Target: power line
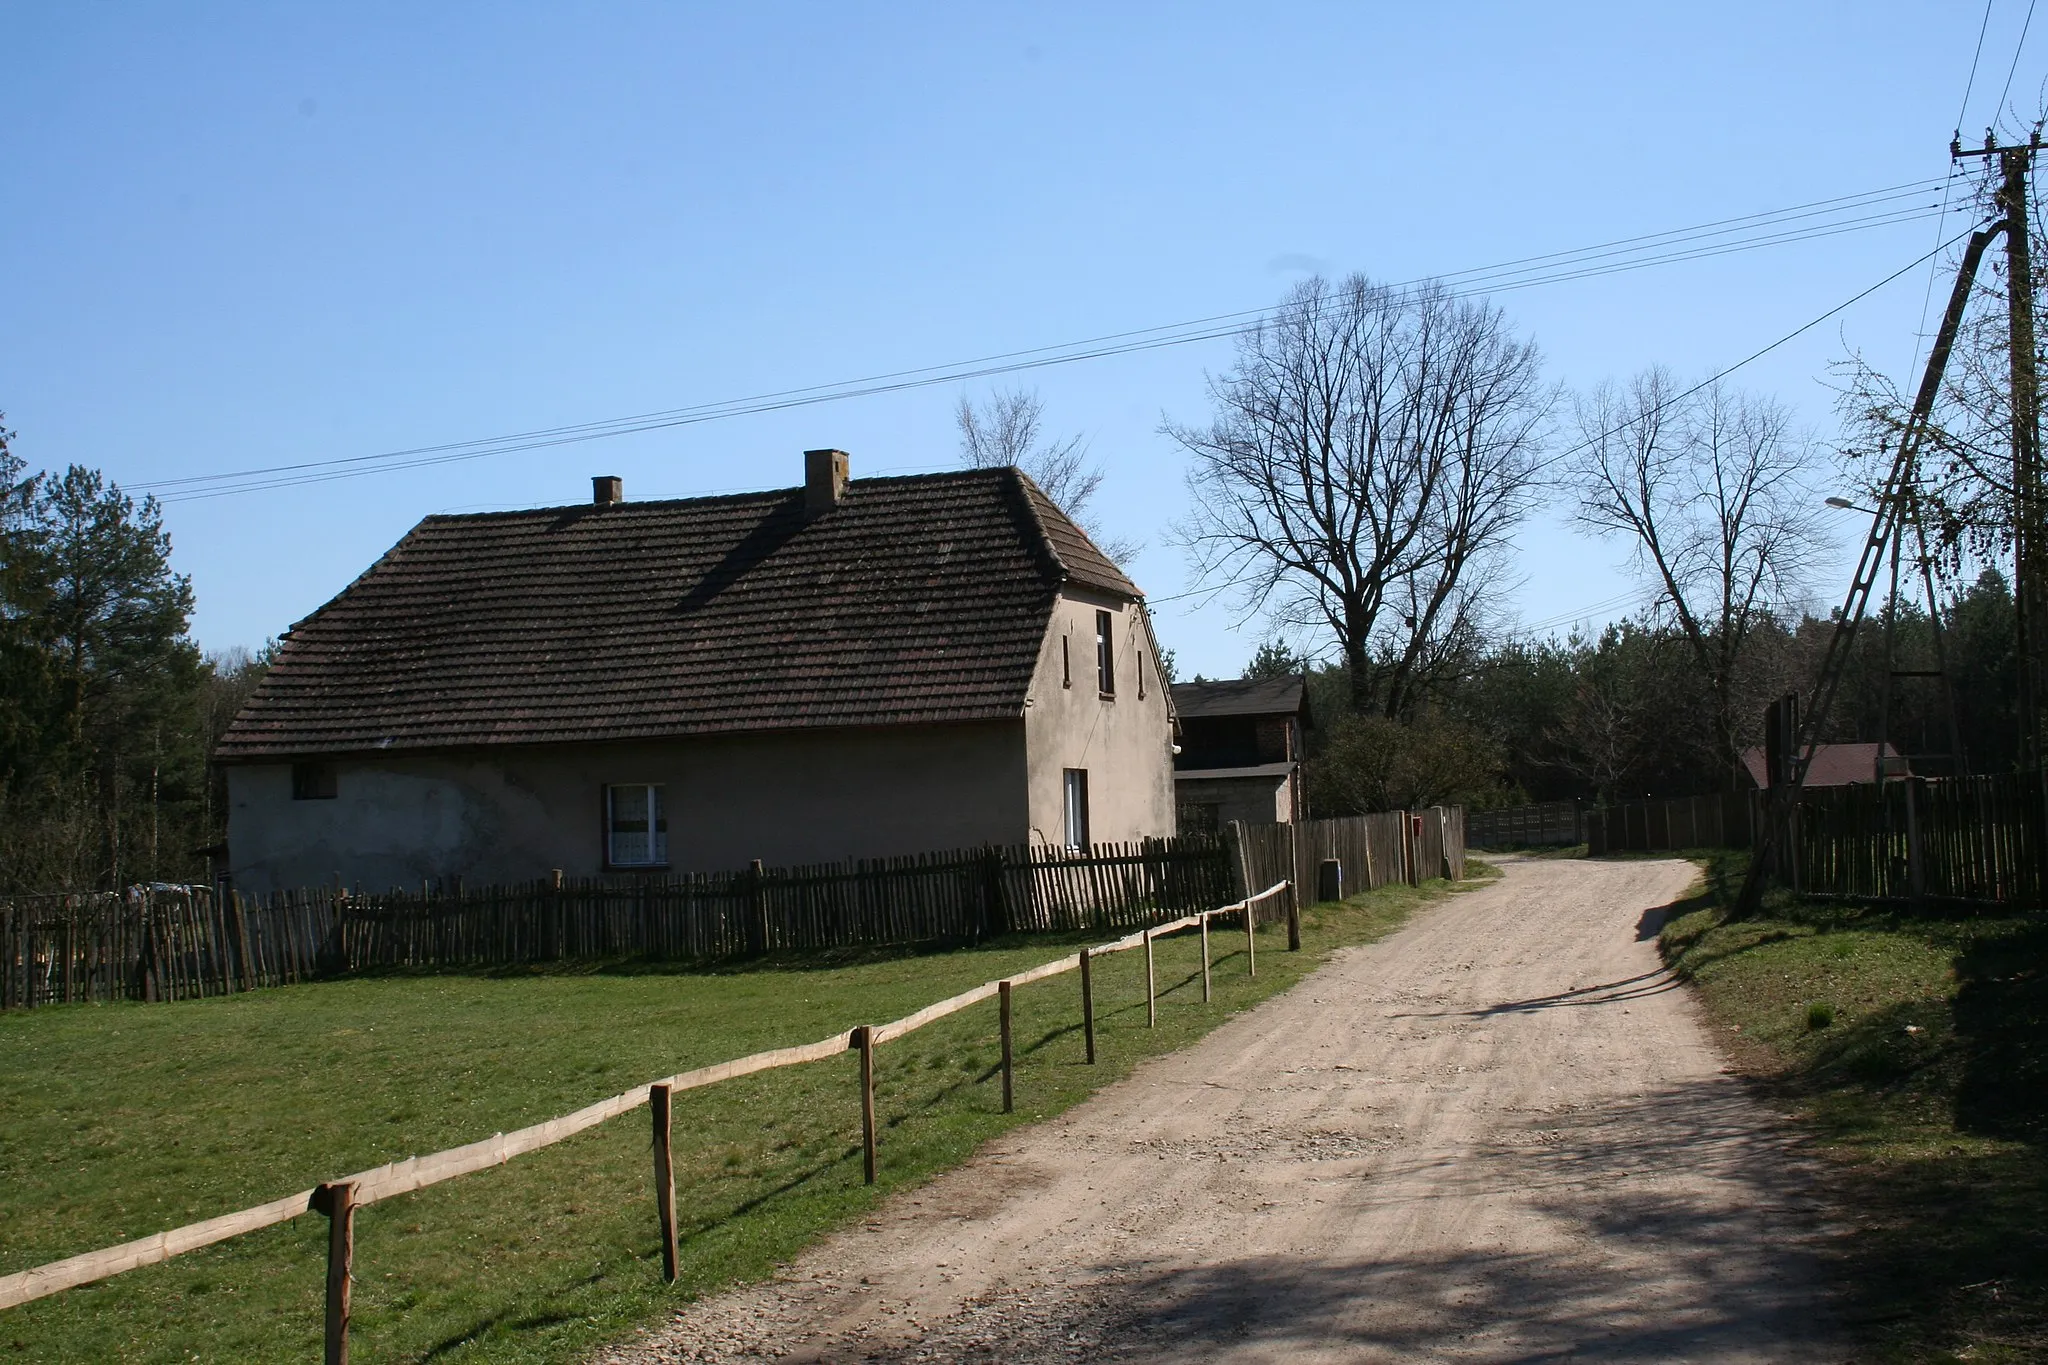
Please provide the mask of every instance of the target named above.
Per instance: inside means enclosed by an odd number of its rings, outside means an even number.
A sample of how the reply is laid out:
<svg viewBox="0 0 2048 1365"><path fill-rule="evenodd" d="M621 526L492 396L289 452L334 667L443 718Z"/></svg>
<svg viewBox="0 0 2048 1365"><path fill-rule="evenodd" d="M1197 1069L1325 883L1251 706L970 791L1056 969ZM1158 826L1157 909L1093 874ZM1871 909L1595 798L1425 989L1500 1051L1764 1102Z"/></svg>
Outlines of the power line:
<svg viewBox="0 0 2048 1365"><path fill-rule="evenodd" d="M1809 331L1934 258L1968 235L1968 230L1940 243L1930 251L1771 342L1685 390L1653 406L1646 415L1654 415L1698 393ZM1618 434L1626 428L1624 423L1597 434L1538 463L1530 472L1530 478L1546 472L1562 461L1590 449L1599 442ZM1220 585L1194 588L1175 595L1147 600L1149 605L1158 605L1200 595L1214 596L1248 581L1254 574L1246 571Z"/></svg>
<svg viewBox="0 0 2048 1365"><path fill-rule="evenodd" d="M882 381L1123 340L1267 315L1273 309L1264 307L1212 315L1183 322L1103 335L1083 340L990 355L967 360L748 396L740 399L513 434L507 436L417 448L353 458L360 461L427 453L476 445L585 431L620 423L644 421ZM1523 265L1569 257L1585 257L1634 243L1646 247L1662 238L1721 235L1711 230L1747 223L1760 227L1811 215L1812 210L1846 211L1921 193L1943 182L1937 177L1664 231L1593 244L1586 247L1522 258L1431 277L1445 282L1476 276L1490 276ZM134 485L138 491L224 477L276 472L272 470L250 470L231 475L199 476ZM1399 288L1424 282L1419 280L1393 286ZM277 468L281 469L315 467L310 464Z"/></svg>
<svg viewBox="0 0 2048 1365"><path fill-rule="evenodd" d="M1176 332L1160 327L1122 335L1139 339L1082 350L1071 349L1087 342L994 356L986 366L972 361L899 372L905 379L877 375L876 382L851 381L763 395L757 400L733 400L659 413L373 455L159 481L135 486L138 490L173 489L163 500L179 501L422 466L553 446L926 386L1234 336L1253 328L1276 310L1266 309L1219 316L1254 320ZM1512 290L1825 237L1923 219L1937 210L1930 205L1828 224L1815 224L1789 232L1578 269L1554 268L1549 275L1487 282L1451 291L1453 297ZM227 487L217 486L235 478L261 481ZM1394 287L1411 290L1427 282L1415 281ZM323 474L302 473L314 470L340 471ZM1030 357L1005 363L1009 356ZM371 469L342 469L373 464Z"/></svg>
<svg viewBox="0 0 2048 1365"><path fill-rule="evenodd" d="M1963 95L1955 122L1954 141L1960 143L1962 127L1978 69L1990 18L1995 0L1986 0ZM1906 373L1911 374L1919 368L1920 348L1926 337L1927 314L1931 305L1932 288L1939 271L1939 261L1930 261L1927 284L1924 290L1921 315L1914 333L1914 348ZM1946 211L1957 172L1953 159L1944 181L1942 207ZM1943 229L1937 225L1937 238Z"/></svg>
<svg viewBox="0 0 2048 1365"><path fill-rule="evenodd" d="M2028 9L2003 89L1998 104L1998 113L2002 116L2017 67L2026 40L2035 6L2035 0L2030 0Z"/></svg>
<svg viewBox="0 0 2048 1365"><path fill-rule="evenodd" d="M710 420L920 386L898 381L931 375L930 382L945 383L1026 368L1227 337L1248 329L1241 319L1263 320L1275 310L1269 308L1221 314L1187 323L1136 330L1085 341L1005 353L989 357L759 395L754 397L503 436L354 457L155 481L133 486L139 491L182 489L240 479L265 479L261 484L203 490L209 493L241 492L291 484L302 480L271 477L313 470L369 465L392 469L414 468L448 459L467 459ZM1522 270L1496 274L1515 263L1458 272L1440 279L1465 279L1469 285L1496 278L1489 292L1504 292L1541 283L1611 273L1793 241L1882 226L1924 214L1905 210L1835 223L1816 224L1754 240L1679 251L1578 270L1567 270L1577 261L1559 261L1549 277L1530 278ZM1841 198L1865 201L1846 207L1857 208L1879 201L1871 196L1897 197L1888 190ZM201 490L168 494L166 501L188 500ZM1393 288L1410 290L1429 281L1408 281ZM1576 256L1585 260L1596 248L1586 248ZM1097 346L1101 348L1076 352L1076 348ZM327 481L322 476L302 481Z"/></svg>
<svg viewBox="0 0 2048 1365"><path fill-rule="evenodd" d="M1577 622L1599 612L1629 604L1646 604L1661 593L1655 587L1638 587L1598 602L1534 622L1525 623L1520 626L1521 631L1534 633Z"/></svg>
<svg viewBox="0 0 2048 1365"><path fill-rule="evenodd" d="M1240 335L1273 314L1271 308L1214 315L1209 318L964 361L654 413L379 454L170 479L135 485L138 491L165 489L164 502L188 501L467 460L989 376ZM1439 279L1462 282L1452 296L1502 292L1827 237L1938 216L1943 211L1932 203L1779 229L1782 224L1813 217L1817 211L1841 214L1914 197L1941 182L1931 179L1761 213L1458 272ZM1625 260L1604 259L1630 241L1656 253ZM1748 223L1748 238L1699 244L1732 232L1731 223ZM1393 287L1408 290L1425 287L1433 281L1417 279ZM1548 267L1524 266L1527 261L1551 261Z"/></svg>
<svg viewBox="0 0 2048 1365"><path fill-rule="evenodd" d="M1983 16L1980 21L1980 31L1978 36L1965 91L1956 122L1956 136L1959 140L1963 120L1966 114L1970 95L1974 88L1974 79L1976 75L1991 12L1995 0L1986 0Z"/></svg>

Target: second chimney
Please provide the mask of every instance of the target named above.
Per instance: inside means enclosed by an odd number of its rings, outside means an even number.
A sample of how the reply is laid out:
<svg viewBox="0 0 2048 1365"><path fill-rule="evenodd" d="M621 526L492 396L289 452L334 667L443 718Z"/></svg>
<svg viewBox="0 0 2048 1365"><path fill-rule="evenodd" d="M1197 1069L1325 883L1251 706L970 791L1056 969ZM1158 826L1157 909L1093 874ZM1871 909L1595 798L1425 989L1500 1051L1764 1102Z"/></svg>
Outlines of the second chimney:
<svg viewBox="0 0 2048 1365"><path fill-rule="evenodd" d="M593 476L592 480L593 490L592 501L594 505L601 507L623 502L623 491L622 478L618 476Z"/></svg>
<svg viewBox="0 0 2048 1365"><path fill-rule="evenodd" d="M808 513L816 515L836 508L843 500L850 470L850 458L846 452L835 449L817 449L805 451L805 505Z"/></svg>

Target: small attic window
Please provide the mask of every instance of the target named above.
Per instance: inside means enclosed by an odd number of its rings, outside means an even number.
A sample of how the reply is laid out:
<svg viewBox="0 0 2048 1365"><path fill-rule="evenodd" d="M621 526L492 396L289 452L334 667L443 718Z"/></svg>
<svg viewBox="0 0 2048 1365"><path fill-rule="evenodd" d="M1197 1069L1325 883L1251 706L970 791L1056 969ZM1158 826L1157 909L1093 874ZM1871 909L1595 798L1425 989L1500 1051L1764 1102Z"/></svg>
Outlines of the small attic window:
<svg viewBox="0 0 2048 1365"><path fill-rule="evenodd" d="M292 764L292 799L296 801L336 799L338 792L337 774L333 764L324 762L302 762Z"/></svg>
<svg viewBox="0 0 2048 1365"><path fill-rule="evenodd" d="M1095 613L1096 621L1096 645L1099 694L1105 697L1113 696L1115 692L1115 676L1113 650L1113 618L1110 612L1099 610Z"/></svg>

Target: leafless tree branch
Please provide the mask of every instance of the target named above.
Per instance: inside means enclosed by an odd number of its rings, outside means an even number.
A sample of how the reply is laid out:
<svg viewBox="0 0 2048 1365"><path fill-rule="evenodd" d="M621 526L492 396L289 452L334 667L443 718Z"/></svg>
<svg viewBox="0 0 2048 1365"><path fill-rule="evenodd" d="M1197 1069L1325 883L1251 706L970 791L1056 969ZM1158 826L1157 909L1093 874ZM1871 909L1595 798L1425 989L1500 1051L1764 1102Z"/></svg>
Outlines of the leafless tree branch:
<svg viewBox="0 0 2048 1365"><path fill-rule="evenodd" d="M1334 284L1318 276L1296 286L1272 318L1239 338L1236 365L1208 385L1216 415L1205 427L1168 422L1162 429L1190 454L1194 510L1175 530L1200 575L1237 584L1244 610L1335 638L1350 670L1353 708L1396 716L1408 712L1475 619L1491 561L1530 506L1534 473L1554 403L1533 344L1515 338L1499 310L1434 285L1394 290L1356 274Z"/></svg>

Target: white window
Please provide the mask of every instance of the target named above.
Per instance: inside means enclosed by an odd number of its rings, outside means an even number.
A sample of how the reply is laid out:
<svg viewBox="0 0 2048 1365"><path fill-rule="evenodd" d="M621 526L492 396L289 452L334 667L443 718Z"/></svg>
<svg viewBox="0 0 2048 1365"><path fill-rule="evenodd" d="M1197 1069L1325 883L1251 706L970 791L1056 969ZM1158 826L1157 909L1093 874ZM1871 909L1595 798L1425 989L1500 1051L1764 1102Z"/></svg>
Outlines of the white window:
<svg viewBox="0 0 2048 1365"><path fill-rule="evenodd" d="M663 786L656 784L619 784L606 787L607 862L613 867L660 866L668 862L667 833Z"/></svg>
<svg viewBox="0 0 2048 1365"><path fill-rule="evenodd" d="M1085 848L1089 843L1087 776L1086 770L1067 768L1064 772L1064 832L1066 845L1071 848Z"/></svg>

